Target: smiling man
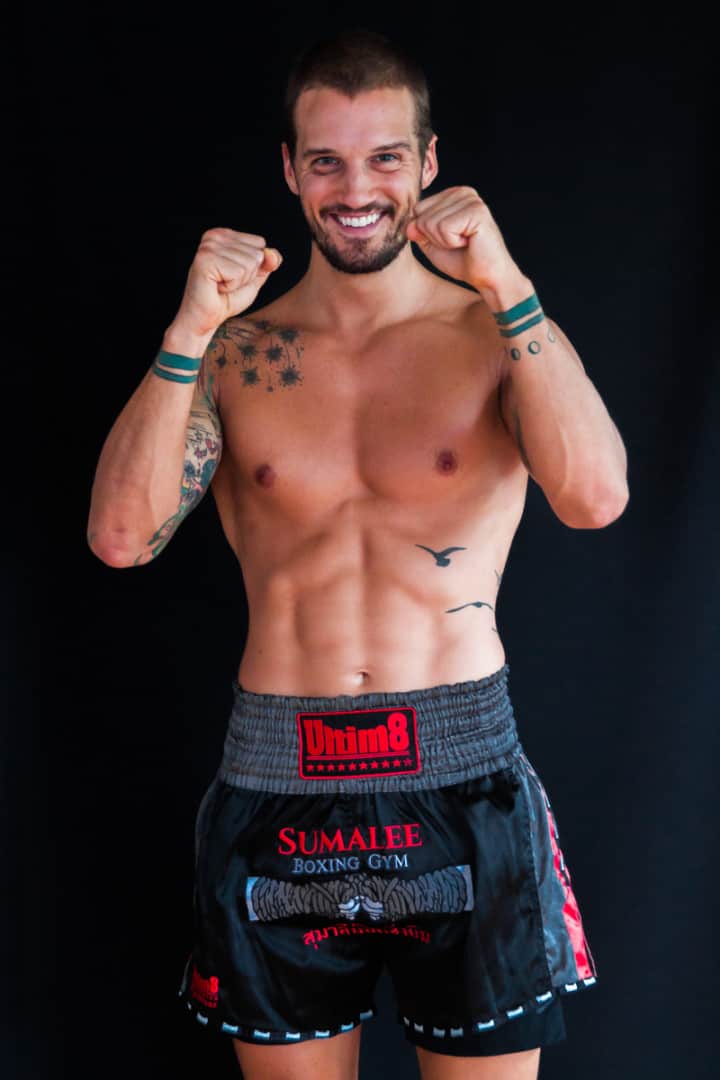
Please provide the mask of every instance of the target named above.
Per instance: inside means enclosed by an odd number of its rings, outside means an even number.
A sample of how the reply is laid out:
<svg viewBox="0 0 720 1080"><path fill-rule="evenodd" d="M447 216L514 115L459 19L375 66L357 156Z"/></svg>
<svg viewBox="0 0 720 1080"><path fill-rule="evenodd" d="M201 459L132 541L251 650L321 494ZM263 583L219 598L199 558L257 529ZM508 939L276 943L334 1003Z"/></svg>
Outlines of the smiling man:
<svg viewBox="0 0 720 1080"><path fill-rule="evenodd" d="M619 517L627 501L626 456L621 438L571 343L542 307L531 276L516 264L481 193L469 185L427 191L440 172L425 77L410 55L378 34L355 29L316 44L298 57L287 81L283 170L310 229L311 253L306 273L287 293L251 313L247 310L282 257L261 235L218 227L203 234L179 309L148 372L108 436L96 470L89 525L91 549L110 566L137 567L155 559L211 484L225 535L242 568L250 615L221 762L197 812L194 940L179 995L199 1024L230 1037L245 1077L356 1078L362 1022L375 1013L373 989L386 963L397 995L397 1020L415 1047L424 1078L536 1078L541 1048L565 1038L561 998L595 984L597 977L547 792L520 743L508 687L509 669L497 624L497 595L531 475L563 525L600 529ZM414 241L434 270L416 258Z"/></svg>
<svg viewBox="0 0 720 1080"><path fill-rule="evenodd" d="M321 87L303 92L297 105L297 122L301 129L313 126L315 130L333 133L336 147L304 147L295 162L291 159L287 144L283 144L286 179L292 191L298 196L315 245L312 257L318 261L320 255L336 270L352 274L367 274L382 270L408 248L407 229L422 191L418 147L406 137L370 148L364 145L360 148L363 170L368 156L373 162L369 184L379 193L382 185L383 196L358 209L337 200L347 179L338 183L338 170L347 170L347 158L352 155L348 137L353 131L367 132L371 122L379 132L388 127L406 131L412 126L415 104L408 88L377 88L351 99L336 89ZM437 139L434 135L426 152L425 187L438 171L434 150ZM343 132L337 123L348 108L358 118ZM367 186L369 179L360 177L359 184Z"/></svg>

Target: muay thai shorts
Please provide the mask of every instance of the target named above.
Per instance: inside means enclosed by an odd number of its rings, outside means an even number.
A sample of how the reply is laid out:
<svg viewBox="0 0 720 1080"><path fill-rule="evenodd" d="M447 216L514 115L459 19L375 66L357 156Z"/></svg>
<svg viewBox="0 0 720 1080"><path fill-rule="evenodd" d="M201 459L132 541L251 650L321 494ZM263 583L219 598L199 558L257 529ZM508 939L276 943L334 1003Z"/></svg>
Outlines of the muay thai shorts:
<svg viewBox="0 0 720 1080"><path fill-rule="evenodd" d="M285 1044L338 1036L377 1014L373 990L386 964L396 999L398 1020L410 1042L441 1053L472 1056L506 1053L560 1042L566 1038L561 999L596 984L597 976L548 795L520 742L508 689L509 663L481 679L394 693L306 697L250 692L232 679L233 701L219 767L201 801L196 816L193 900L194 938L177 993L189 1015L207 1028L253 1044Z"/></svg>

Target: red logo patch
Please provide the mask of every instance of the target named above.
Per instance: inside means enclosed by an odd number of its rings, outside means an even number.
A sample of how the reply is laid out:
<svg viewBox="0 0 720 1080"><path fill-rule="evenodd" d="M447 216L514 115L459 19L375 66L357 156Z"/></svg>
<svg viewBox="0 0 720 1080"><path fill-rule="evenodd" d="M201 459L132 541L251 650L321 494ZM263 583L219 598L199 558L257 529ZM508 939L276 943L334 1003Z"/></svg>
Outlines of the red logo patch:
<svg viewBox="0 0 720 1080"><path fill-rule="evenodd" d="M344 778L362 776L394 775L420 772L421 766L417 733L416 712L413 707L398 706L340 712L297 712L299 746L299 774L303 779Z"/></svg>
<svg viewBox="0 0 720 1080"><path fill-rule="evenodd" d="M219 981L217 976L211 976L207 978L202 977L193 964L191 986L191 996L206 1007L211 1008L217 1007L219 995Z"/></svg>

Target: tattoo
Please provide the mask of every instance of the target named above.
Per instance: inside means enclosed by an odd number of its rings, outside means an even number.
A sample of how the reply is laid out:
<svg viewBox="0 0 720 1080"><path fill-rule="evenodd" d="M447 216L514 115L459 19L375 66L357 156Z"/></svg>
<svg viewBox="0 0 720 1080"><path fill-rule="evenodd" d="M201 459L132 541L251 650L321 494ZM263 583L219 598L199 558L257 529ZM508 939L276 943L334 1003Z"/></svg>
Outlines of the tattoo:
<svg viewBox="0 0 720 1080"><path fill-rule="evenodd" d="M458 611L468 606L474 606L479 608L483 606L487 606L490 610L494 610L492 606L488 602L476 601L474 602L469 602L458 607L451 609L446 609L446 613L450 613Z"/></svg>
<svg viewBox="0 0 720 1080"><path fill-rule="evenodd" d="M494 609L492 604L488 604L483 600L471 600L466 604L461 604L459 608L447 608L445 609L449 616L452 611L462 611L463 608L468 607L489 607L494 616ZM491 626L489 630L494 630L496 635L498 632L498 626Z"/></svg>
<svg viewBox="0 0 720 1080"><path fill-rule="evenodd" d="M442 567L450 565L450 560L447 556L456 551L468 550L463 547L449 547L440 552L436 552L432 549L421 544L415 544L420 548L432 554L436 560L436 566Z"/></svg>
<svg viewBox="0 0 720 1080"><path fill-rule="evenodd" d="M489 603L481 601L477 601L467 603L452 609L446 609L446 613L453 613L464 609L465 607L472 606L480 608L480 607L486 606L495 614L495 608ZM500 587L501 580L503 575L496 570L494 572L497 579L497 584L496 597ZM499 633L499 632L495 624L490 628L494 633Z"/></svg>
<svg viewBox="0 0 720 1080"><path fill-rule="evenodd" d="M267 392L274 392L276 387L289 388L301 384L303 379L300 362L304 348L299 339L301 333L297 328L275 325L266 320L245 319L241 325L229 320L218 329L214 360L221 371L229 365L238 369L242 385L254 387L264 386Z"/></svg>
<svg viewBox="0 0 720 1080"><path fill-rule="evenodd" d="M446 613L451 613L459 611L466 607L471 606L479 608L486 606L494 613L494 609L492 605L486 602L480 601L473 602L469 602L453 609L446 609ZM491 630L499 634L496 626L492 625Z"/></svg>
<svg viewBox="0 0 720 1080"><path fill-rule="evenodd" d="M214 377L203 362L196 390L197 396L191 412L186 434L184 463L180 492L180 503L176 512L164 522L146 542L149 551L143 550L132 563L136 566L156 558L170 540L182 521L199 502L207 491L220 459L222 448L222 429L220 419L212 392ZM207 352L215 349L214 338Z"/></svg>
<svg viewBox="0 0 720 1080"><path fill-rule="evenodd" d="M502 579L502 574L495 570L494 571L497 579L496 596L496 602L499 591ZM499 633L495 624L491 629L495 632Z"/></svg>
<svg viewBox="0 0 720 1080"><path fill-rule="evenodd" d="M522 355L522 349L516 347L504 348L506 357L509 356L514 361L519 361ZM532 339L526 346L528 352L534 356L543 351L539 341ZM548 327L547 336L547 340L552 343L556 342L557 338L551 327Z"/></svg>
<svg viewBox="0 0 720 1080"><path fill-rule="evenodd" d="M154 558L164 549L181 522L198 503L206 492L219 461L221 444L219 440L212 439L204 426L191 424L188 429L186 444L186 454L181 489L180 504L177 511L160 526L147 542L150 552L143 552L135 559L133 566Z"/></svg>

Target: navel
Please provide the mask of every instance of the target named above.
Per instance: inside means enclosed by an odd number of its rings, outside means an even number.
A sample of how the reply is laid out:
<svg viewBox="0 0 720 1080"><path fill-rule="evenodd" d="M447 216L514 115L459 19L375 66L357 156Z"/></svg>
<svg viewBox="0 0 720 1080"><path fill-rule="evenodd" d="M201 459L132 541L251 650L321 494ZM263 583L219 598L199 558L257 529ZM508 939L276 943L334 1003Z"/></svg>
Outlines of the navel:
<svg viewBox="0 0 720 1080"><path fill-rule="evenodd" d="M260 486L268 487L272 486L276 478L276 474L273 468L268 464L263 464L256 469L254 475L255 480Z"/></svg>
<svg viewBox="0 0 720 1080"><path fill-rule="evenodd" d="M444 474L452 474L457 470L458 464L457 455L453 450L447 449L443 449L436 456L435 466L438 471Z"/></svg>

